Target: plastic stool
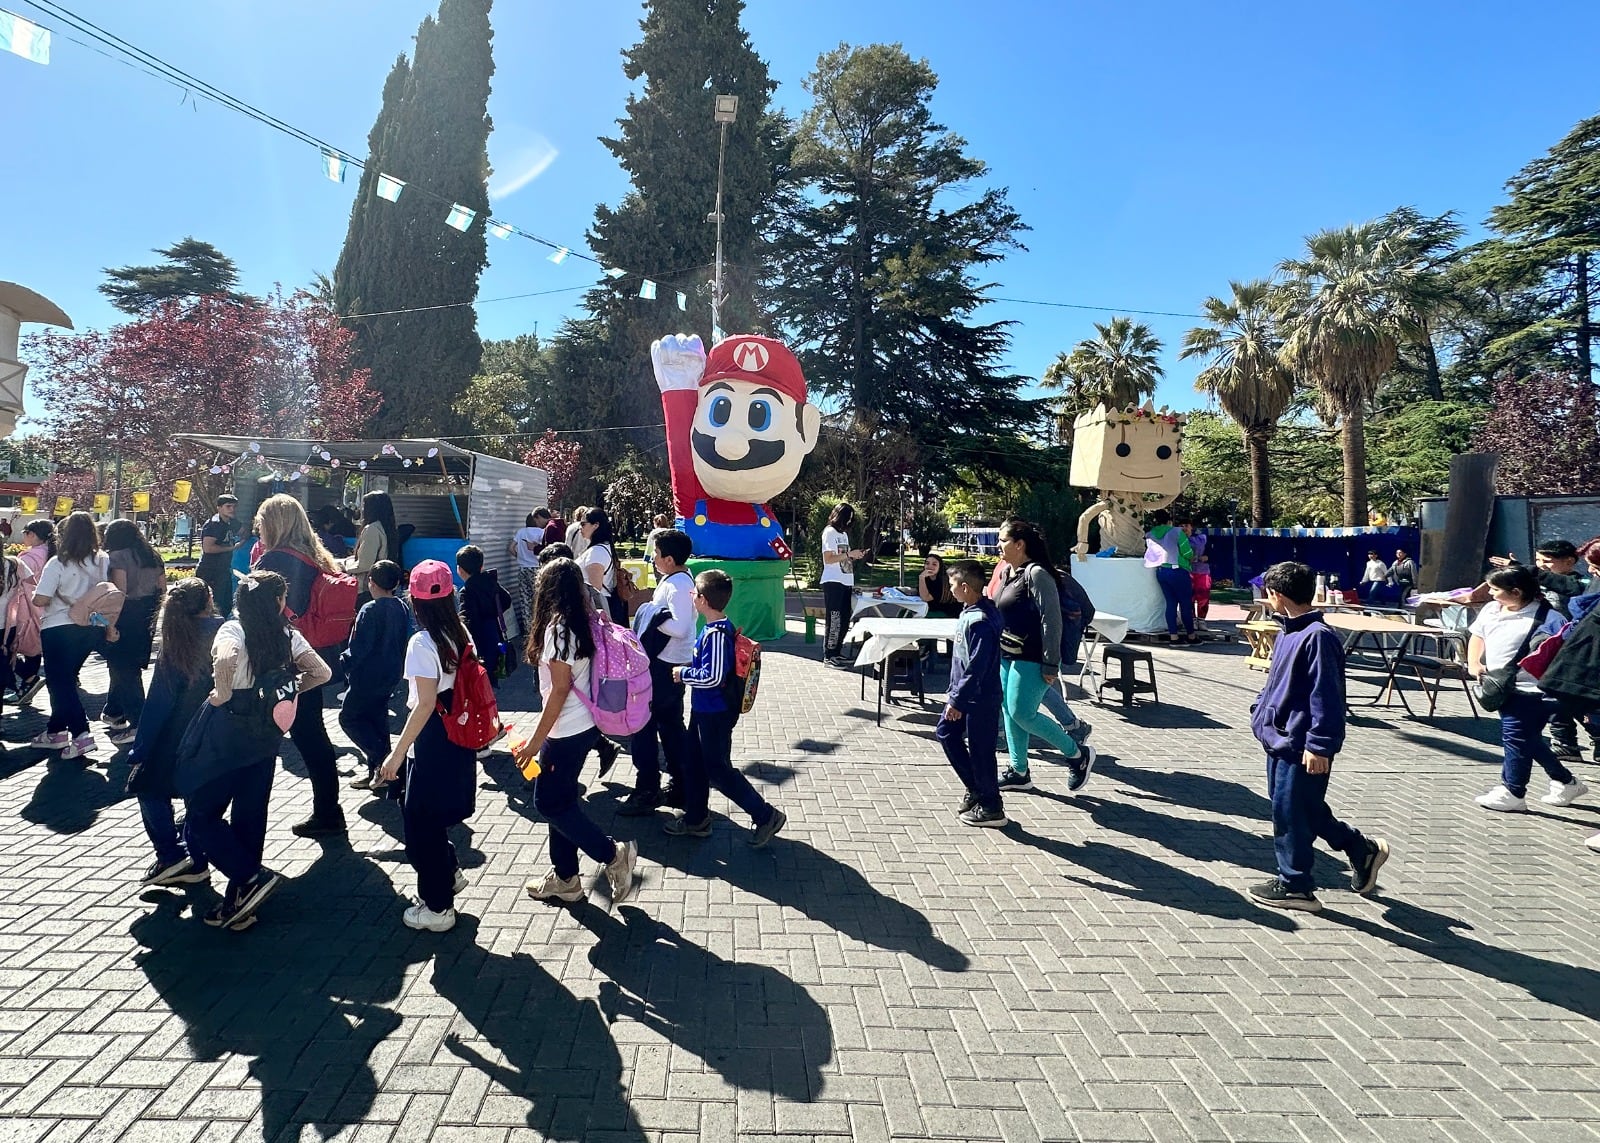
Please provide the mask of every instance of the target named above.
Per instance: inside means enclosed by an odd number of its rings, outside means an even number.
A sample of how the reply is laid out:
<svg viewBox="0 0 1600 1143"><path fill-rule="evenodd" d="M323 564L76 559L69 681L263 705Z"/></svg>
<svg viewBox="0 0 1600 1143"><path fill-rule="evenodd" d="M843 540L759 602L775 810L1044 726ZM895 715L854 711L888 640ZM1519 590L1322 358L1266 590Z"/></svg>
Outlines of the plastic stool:
<svg viewBox="0 0 1600 1143"><path fill-rule="evenodd" d="M1154 657L1150 651L1122 644L1115 644L1104 647L1102 658L1102 677L1096 689L1095 700L1098 704L1105 689L1110 688L1121 693L1122 706L1133 706L1135 694L1149 693L1156 704L1160 703L1154 669ZM1148 673L1148 679L1138 679L1135 666L1143 662ZM1114 660L1118 665L1118 674L1111 675L1110 665Z"/></svg>

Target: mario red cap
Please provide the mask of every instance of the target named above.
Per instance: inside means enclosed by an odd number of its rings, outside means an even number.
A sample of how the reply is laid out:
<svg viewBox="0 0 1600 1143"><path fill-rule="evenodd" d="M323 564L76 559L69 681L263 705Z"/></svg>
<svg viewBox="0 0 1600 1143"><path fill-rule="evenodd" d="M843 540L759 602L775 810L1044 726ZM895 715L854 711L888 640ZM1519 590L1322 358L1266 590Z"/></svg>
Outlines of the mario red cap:
<svg viewBox="0 0 1600 1143"><path fill-rule="evenodd" d="M409 580L410 595L414 598L440 598L452 594L454 590L453 576L450 570L442 561L427 559L418 564L411 572Z"/></svg>
<svg viewBox="0 0 1600 1143"><path fill-rule="evenodd" d="M807 387L799 362L788 348L774 339L753 335L730 335L710 351L700 382L701 387L719 380L733 380L767 386L793 399L797 405L807 402Z"/></svg>

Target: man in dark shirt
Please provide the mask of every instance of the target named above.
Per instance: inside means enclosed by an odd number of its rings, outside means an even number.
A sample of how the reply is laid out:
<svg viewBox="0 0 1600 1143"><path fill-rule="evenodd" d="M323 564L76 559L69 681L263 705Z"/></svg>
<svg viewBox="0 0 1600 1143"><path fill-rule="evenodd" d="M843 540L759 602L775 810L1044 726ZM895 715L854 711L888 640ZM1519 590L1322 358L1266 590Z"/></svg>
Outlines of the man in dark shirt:
<svg viewBox="0 0 1600 1143"><path fill-rule="evenodd" d="M225 494L217 498L217 513L201 531L202 554L195 574L210 586L217 615L228 616L232 609L234 578L232 572L232 558L243 532L241 525L235 520L238 500L232 494Z"/></svg>

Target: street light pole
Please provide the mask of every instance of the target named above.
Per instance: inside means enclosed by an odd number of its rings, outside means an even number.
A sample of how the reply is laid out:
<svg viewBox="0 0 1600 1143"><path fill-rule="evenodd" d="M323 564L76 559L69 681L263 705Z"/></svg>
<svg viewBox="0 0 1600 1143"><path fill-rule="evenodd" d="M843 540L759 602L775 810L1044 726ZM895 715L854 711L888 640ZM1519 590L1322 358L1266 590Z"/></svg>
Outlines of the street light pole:
<svg viewBox="0 0 1600 1143"><path fill-rule="evenodd" d="M712 307L712 340L714 344L722 339L721 306L725 299L723 284L724 258L723 235L723 190L726 144L729 125L735 121L738 104L737 95L715 95L714 120L719 126L719 149L715 209L709 220L714 220L716 227L715 260Z"/></svg>

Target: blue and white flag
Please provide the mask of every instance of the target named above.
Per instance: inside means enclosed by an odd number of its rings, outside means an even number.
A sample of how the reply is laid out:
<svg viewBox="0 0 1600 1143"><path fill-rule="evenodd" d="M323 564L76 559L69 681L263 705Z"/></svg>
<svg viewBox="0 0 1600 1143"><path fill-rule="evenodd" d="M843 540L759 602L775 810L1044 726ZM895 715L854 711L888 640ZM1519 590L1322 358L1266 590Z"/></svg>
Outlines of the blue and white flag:
<svg viewBox="0 0 1600 1143"><path fill-rule="evenodd" d="M644 279L641 283L637 297L648 300L655 300L657 295L657 290L656 283L648 279Z"/></svg>
<svg viewBox="0 0 1600 1143"><path fill-rule="evenodd" d="M677 304L680 311L686 311L686 296L684 292L678 291L676 295Z"/></svg>
<svg viewBox="0 0 1600 1143"><path fill-rule="evenodd" d="M50 31L21 16L5 11L0 11L0 49L42 65L49 65L51 35Z"/></svg>
<svg viewBox="0 0 1600 1143"><path fill-rule="evenodd" d="M623 277L626 272L619 268L612 267L604 271L606 277L616 279Z"/></svg>
<svg viewBox="0 0 1600 1143"><path fill-rule="evenodd" d="M329 180L343 183L348 163L341 155L324 149L321 154L323 172Z"/></svg>
<svg viewBox="0 0 1600 1143"><path fill-rule="evenodd" d="M570 250L565 247L559 247L548 256L548 261L556 265L562 264L570 254Z"/></svg>
<svg viewBox="0 0 1600 1143"><path fill-rule="evenodd" d="M513 229L511 225L501 222L491 221L486 224L488 233L499 239L505 239L509 237Z"/></svg>
<svg viewBox="0 0 1600 1143"><path fill-rule="evenodd" d="M406 184L404 181L380 172L377 183L376 192L379 197L391 202L397 202Z"/></svg>
<svg viewBox="0 0 1600 1143"><path fill-rule="evenodd" d="M446 219L446 224L462 232L466 231L471 225L476 215L476 211L468 208L458 203L454 203Z"/></svg>

